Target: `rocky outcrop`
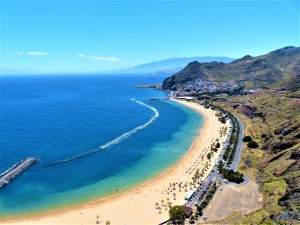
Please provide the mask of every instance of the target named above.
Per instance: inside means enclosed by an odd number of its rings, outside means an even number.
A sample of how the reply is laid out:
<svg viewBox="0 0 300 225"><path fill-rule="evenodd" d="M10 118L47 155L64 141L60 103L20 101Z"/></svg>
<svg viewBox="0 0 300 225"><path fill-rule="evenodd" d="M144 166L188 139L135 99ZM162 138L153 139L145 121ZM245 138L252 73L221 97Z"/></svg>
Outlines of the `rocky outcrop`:
<svg viewBox="0 0 300 225"><path fill-rule="evenodd" d="M300 150L296 151L298 150L294 150L291 154L290 159L292 159L296 160L300 159Z"/></svg>

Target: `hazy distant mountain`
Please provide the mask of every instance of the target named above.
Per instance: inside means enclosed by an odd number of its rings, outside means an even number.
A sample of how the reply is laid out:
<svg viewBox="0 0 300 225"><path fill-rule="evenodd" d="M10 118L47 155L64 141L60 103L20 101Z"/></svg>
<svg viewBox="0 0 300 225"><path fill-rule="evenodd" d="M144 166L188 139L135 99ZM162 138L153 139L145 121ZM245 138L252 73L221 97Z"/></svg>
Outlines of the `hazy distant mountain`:
<svg viewBox="0 0 300 225"><path fill-rule="evenodd" d="M276 83L277 86L283 85L283 88L292 89L296 89L299 87L300 61L300 47L295 47L290 46L276 50L264 55L256 57L252 57L248 55L227 64L220 62L201 63L196 61L190 63L182 70L165 80L162 88L175 90L181 85L198 78L201 78L205 80L216 81L224 81L233 80L241 84L245 84L251 87L261 87Z"/></svg>
<svg viewBox="0 0 300 225"><path fill-rule="evenodd" d="M224 57L214 57L206 56L204 57L190 57L174 58L166 59L149 63L143 64L130 68L123 70L123 72L136 73L141 73L162 74L173 74L179 71L193 61L204 62L211 62L216 61L220 62L227 63L231 62L235 60L234 58Z"/></svg>

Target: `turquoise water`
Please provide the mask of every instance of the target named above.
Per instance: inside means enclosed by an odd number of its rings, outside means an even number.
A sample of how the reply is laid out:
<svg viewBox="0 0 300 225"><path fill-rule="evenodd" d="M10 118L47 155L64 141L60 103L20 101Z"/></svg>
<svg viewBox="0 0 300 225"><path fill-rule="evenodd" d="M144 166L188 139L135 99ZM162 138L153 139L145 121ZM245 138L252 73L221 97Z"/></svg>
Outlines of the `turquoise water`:
<svg viewBox="0 0 300 225"><path fill-rule="evenodd" d="M165 97L166 93L149 89L140 89L132 88L133 85L148 83L160 83L164 77L153 78L146 75L134 76L122 75L66 75L64 76L2 76L1 81L1 143L0 172L4 171L24 158L32 156L41 158L38 162L15 179L11 183L0 190L0 212L2 217L13 217L36 213L43 213L50 210L57 210L71 205L80 204L127 190L152 178L178 161L188 150L202 125L202 117L197 113L172 101L151 100L149 99Z"/></svg>

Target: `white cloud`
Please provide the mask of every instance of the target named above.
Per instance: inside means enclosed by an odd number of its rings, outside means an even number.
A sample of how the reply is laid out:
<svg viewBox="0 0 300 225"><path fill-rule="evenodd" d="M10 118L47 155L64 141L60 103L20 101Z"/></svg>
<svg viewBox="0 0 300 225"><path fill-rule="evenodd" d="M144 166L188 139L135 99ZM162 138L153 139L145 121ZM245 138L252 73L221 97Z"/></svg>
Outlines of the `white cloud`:
<svg viewBox="0 0 300 225"><path fill-rule="evenodd" d="M83 54L80 53L76 55L82 58L87 58L89 57Z"/></svg>
<svg viewBox="0 0 300 225"><path fill-rule="evenodd" d="M91 59L101 61L116 62L122 61L122 59L114 57L102 57L94 56L90 56L83 54L80 53L76 55L78 56L78 57Z"/></svg>
<svg viewBox="0 0 300 225"><path fill-rule="evenodd" d="M19 51L13 51L14 54L18 55L22 55L23 53Z"/></svg>
<svg viewBox="0 0 300 225"><path fill-rule="evenodd" d="M102 61L117 62L121 61L121 59L114 57L98 57L92 56L91 59Z"/></svg>
<svg viewBox="0 0 300 225"><path fill-rule="evenodd" d="M49 54L44 52L39 52L33 51L32 52L28 52L25 54L29 55L40 56L44 56Z"/></svg>

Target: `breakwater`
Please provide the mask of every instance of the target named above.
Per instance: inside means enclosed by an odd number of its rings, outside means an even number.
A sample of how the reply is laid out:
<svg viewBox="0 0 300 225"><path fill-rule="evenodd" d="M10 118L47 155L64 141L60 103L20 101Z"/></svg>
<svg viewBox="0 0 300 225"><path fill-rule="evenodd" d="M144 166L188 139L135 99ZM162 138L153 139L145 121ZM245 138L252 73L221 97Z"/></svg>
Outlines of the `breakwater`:
<svg viewBox="0 0 300 225"><path fill-rule="evenodd" d="M10 183L12 179L13 179L20 174L26 169L38 161L38 158L34 157L31 157L24 159L20 162L16 164L6 171L0 175L0 188L1 188Z"/></svg>
<svg viewBox="0 0 300 225"><path fill-rule="evenodd" d="M132 87L137 88L152 88L156 90L162 90L162 85L160 84L144 84L142 85L136 85Z"/></svg>

